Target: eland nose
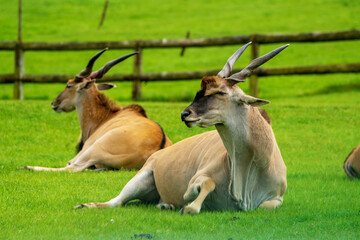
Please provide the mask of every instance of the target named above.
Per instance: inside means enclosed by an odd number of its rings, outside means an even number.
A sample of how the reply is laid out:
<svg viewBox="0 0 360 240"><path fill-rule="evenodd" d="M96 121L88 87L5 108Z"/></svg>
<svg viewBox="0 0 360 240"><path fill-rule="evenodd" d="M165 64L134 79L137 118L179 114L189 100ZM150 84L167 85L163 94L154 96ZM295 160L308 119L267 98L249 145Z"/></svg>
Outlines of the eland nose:
<svg viewBox="0 0 360 240"><path fill-rule="evenodd" d="M190 114L190 112L186 110L184 110L181 114L181 120L184 121L186 117L188 117Z"/></svg>

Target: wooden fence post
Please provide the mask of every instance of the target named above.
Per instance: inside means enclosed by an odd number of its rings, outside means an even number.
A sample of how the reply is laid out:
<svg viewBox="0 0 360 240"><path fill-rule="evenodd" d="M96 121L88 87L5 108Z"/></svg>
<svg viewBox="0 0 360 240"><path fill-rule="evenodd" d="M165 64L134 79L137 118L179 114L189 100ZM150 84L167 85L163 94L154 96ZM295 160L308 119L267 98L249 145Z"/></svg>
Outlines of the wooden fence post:
<svg viewBox="0 0 360 240"><path fill-rule="evenodd" d="M137 45L135 51L139 52L135 56L134 64L133 69L133 73L134 77L132 91L132 99L133 101L137 101L140 100L141 94L141 82L140 77L142 70L142 50L139 45Z"/></svg>
<svg viewBox="0 0 360 240"><path fill-rule="evenodd" d="M258 95L258 77L256 73L254 72L253 72L250 77L249 88L249 94L252 96L257 97ZM251 60L255 59L255 58L259 57L259 49L260 45L257 42L253 41L252 40L251 49Z"/></svg>
<svg viewBox="0 0 360 240"><path fill-rule="evenodd" d="M104 6L101 18L98 26L98 30L100 29L103 24L106 14L109 3L109 0L106 0Z"/></svg>
<svg viewBox="0 0 360 240"><path fill-rule="evenodd" d="M23 51L21 46L21 42L19 42L16 44L15 55L15 78L14 85L13 98L18 100L22 100L24 99L23 82L20 80L23 78L24 74L24 51Z"/></svg>
<svg viewBox="0 0 360 240"><path fill-rule="evenodd" d="M14 74L15 78L14 85L13 98L15 99L22 100L24 99L23 88L23 82L20 80L23 78L24 74L24 52L22 46L22 0L19 0L18 5L19 3L18 16L18 40L16 44L15 51L15 70Z"/></svg>
<svg viewBox="0 0 360 240"><path fill-rule="evenodd" d="M180 55L182 58L184 56L185 50L187 48L183 47L182 48ZM188 31L185 38L188 39L190 38L190 31Z"/></svg>

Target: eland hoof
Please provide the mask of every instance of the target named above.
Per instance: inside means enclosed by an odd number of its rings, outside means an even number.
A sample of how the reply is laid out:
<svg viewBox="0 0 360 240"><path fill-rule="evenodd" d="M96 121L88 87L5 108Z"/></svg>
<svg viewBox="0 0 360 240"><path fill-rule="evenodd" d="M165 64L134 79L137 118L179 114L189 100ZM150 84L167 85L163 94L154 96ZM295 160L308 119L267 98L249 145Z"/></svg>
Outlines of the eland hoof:
<svg viewBox="0 0 360 240"><path fill-rule="evenodd" d="M33 169L29 166L23 166L25 167L20 167L17 169L24 170L29 170L29 171Z"/></svg>
<svg viewBox="0 0 360 240"><path fill-rule="evenodd" d="M81 204L76 206L73 208L76 209L88 208L85 204Z"/></svg>

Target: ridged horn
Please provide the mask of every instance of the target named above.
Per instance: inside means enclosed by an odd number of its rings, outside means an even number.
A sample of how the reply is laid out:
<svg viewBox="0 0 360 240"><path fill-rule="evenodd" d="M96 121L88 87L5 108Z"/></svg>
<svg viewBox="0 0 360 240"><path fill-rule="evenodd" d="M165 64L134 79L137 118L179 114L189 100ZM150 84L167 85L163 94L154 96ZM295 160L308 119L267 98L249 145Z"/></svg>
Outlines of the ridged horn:
<svg viewBox="0 0 360 240"><path fill-rule="evenodd" d="M285 45L274 50L266 54L251 61L247 67L243 69L238 73L234 74L227 78L226 79L226 80L238 82L242 82L246 81L246 77L247 77L258 67L268 61L272 58L278 54L287 47L290 45L288 44Z"/></svg>
<svg viewBox="0 0 360 240"><path fill-rule="evenodd" d="M238 58L240 57L245 50L251 43L252 42L250 42L243 46L234 53L227 61L225 65L221 71L216 75L223 78L229 77L231 73L233 67Z"/></svg>
<svg viewBox="0 0 360 240"><path fill-rule="evenodd" d="M93 56L89 61L85 69L80 72L76 77L77 80L80 80L87 77L92 73L92 69L95 62L101 54L105 52L109 48L105 48Z"/></svg>
<svg viewBox="0 0 360 240"><path fill-rule="evenodd" d="M102 78L105 73L109 71L112 67L128 58L134 55L139 53L137 52L132 53L128 54L116 59L109 62L97 71L90 74L90 78L93 79L97 78L98 79Z"/></svg>

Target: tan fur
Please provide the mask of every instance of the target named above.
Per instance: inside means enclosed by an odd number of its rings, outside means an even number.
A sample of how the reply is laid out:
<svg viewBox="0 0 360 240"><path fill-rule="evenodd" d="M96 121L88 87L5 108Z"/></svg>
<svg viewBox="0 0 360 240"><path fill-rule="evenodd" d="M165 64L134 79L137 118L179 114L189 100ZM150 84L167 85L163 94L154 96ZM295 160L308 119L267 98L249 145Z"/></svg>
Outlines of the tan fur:
<svg viewBox="0 0 360 240"><path fill-rule="evenodd" d="M351 178L360 178L360 145L357 146L357 147L352 150L352 151L345 160L343 166L343 168L346 174L347 175Z"/></svg>
<svg viewBox="0 0 360 240"><path fill-rule="evenodd" d="M205 77L203 77L201 84L201 88L206 90L211 89L215 89L219 87L219 84L217 80L216 82L216 78L218 77L210 76L212 77L207 76Z"/></svg>
<svg viewBox="0 0 360 240"><path fill-rule="evenodd" d="M94 85L85 92L82 102L82 111L81 118L79 118L82 131L82 138L84 142L92 135L95 130L99 128L102 124L115 116L121 109L117 104L110 100L102 93L98 91L95 85Z"/></svg>
<svg viewBox="0 0 360 240"><path fill-rule="evenodd" d="M54 101L52 105L53 109L58 112L77 110L82 132L82 140L84 144L81 150L73 159L69 161L67 166L63 168L26 167L26 169L41 171L82 171L92 166L103 167L113 169L137 169L141 168L150 155L160 149L171 145L171 141L164 135L163 131L159 125L153 121L147 118L145 110L140 105L132 105L122 108L112 101L107 98L104 94L99 92L93 80L85 78L81 81L73 79L68 82L67 87Z"/></svg>
<svg viewBox="0 0 360 240"><path fill-rule="evenodd" d="M77 208L89 207L89 208L121 206L134 199L160 201L159 208L164 209L172 209L172 206L182 207L182 213L195 214L200 212L201 208L216 210L244 211L261 207L272 209L281 205L286 188L286 168L282 158L266 113L251 105L257 106L268 102L245 95L241 89L220 77L205 77L201 85L202 89L193 102L183 113L188 111L184 119L186 125L190 127L197 126L203 127L216 126L217 131L210 131L183 140L167 148L154 153L134 178L129 181L117 197L105 203L90 203L77 206ZM222 91L221 95L216 93Z"/></svg>

